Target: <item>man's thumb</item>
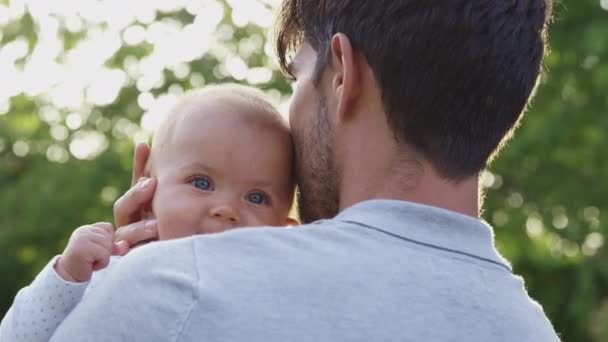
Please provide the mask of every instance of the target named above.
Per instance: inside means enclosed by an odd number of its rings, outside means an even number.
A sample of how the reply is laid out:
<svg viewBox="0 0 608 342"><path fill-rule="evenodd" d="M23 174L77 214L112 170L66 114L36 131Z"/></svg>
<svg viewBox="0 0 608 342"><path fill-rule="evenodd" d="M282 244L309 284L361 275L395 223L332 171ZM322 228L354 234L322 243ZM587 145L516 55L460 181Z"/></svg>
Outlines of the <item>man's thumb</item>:
<svg viewBox="0 0 608 342"><path fill-rule="evenodd" d="M113 243L112 250L112 255L116 255L121 256L125 255L129 250L129 245L127 241L123 240L116 242Z"/></svg>

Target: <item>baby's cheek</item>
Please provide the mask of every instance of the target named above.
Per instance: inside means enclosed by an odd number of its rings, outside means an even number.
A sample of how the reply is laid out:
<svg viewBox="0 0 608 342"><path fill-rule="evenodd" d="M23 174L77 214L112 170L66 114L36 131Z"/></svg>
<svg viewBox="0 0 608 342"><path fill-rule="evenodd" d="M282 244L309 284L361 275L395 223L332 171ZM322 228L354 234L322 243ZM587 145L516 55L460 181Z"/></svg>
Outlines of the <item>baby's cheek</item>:
<svg viewBox="0 0 608 342"><path fill-rule="evenodd" d="M155 212L158 224L159 236L161 240L171 239L184 237L192 235L196 233L197 221L187 209L187 205L184 205L182 200L181 202L178 197L174 197L172 200L158 201L155 206Z"/></svg>
<svg viewBox="0 0 608 342"><path fill-rule="evenodd" d="M196 234L196 227L193 222L184 219L184 217L178 216L168 216L163 219L159 219L158 222L159 236L160 240L163 240L179 238L190 236Z"/></svg>
<svg viewBox="0 0 608 342"><path fill-rule="evenodd" d="M257 213L253 214L247 226L284 226L286 217L277 212L270 210L262 213Z"/></svg>

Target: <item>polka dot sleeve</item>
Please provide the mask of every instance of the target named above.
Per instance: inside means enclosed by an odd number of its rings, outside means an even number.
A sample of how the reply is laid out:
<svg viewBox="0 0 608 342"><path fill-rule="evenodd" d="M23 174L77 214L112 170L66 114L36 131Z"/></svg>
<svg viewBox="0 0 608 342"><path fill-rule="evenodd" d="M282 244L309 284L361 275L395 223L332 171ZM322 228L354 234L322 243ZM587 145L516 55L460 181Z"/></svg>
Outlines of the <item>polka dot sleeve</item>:
<svg viewBox="0 0 608 342"><path fill-rule="evenodd" d="M78 283L68 282L62 279L55 271L54 266L59 256L56 256L50 261L29 286L22 289L17 293L12 306L6 314L0 325L0 342L25 341L48 341L57 327L79 302L88 286L88 282Z"/></svg>

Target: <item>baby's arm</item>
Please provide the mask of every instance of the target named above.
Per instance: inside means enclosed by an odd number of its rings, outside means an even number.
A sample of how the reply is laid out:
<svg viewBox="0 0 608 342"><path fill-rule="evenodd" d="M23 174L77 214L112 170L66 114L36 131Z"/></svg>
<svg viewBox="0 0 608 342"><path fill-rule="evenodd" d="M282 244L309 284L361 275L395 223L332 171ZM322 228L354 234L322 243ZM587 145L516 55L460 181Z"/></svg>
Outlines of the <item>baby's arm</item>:
<svg viewBox="0 0 608 342"><path fill-rule="evenodd" d="M57 327L67 316L82 298L89 284L93 271L106 267L113 251L120 249L113 241L114 233L110 224L104 223L100 223L92 225L84 226L74 231L64 252L61 256L56 257L47 265L30 285L19 291L11 307L0 324L0 342L21 341L48 341Z"/></svg>
<svg viewBox="0 0 608 342"><path fill-rule="evenodd" d="M38 275L32 283L18 292L11 307L0 324L0 342L25 341L48 341L57 327L78 303L82 297L88 285L88 282L75 283L66 281L60 277L54 269L59 256L52 259Z"/></svg>

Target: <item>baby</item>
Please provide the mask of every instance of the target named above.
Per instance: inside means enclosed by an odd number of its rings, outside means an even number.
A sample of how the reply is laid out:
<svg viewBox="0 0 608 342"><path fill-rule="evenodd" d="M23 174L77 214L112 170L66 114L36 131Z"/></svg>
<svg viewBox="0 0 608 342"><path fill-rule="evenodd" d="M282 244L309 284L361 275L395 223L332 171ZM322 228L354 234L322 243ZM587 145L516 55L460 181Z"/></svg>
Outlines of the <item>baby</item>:
<svg viewBox="0 0 608 342"><path fill-rule="evenodd" d="M142 213L145 218L157 220L159 240L179 238L198 234L216 233L239 227L264 226L283 226L292 221L288 217L294 192L292 143L288 127L274 107L257 90L242 86L224 85L210 87L185 95L156 132L146 170L147 175L157 179L158 184L151 206ZM48 341L59 324L104 275L112 254L116 254L117 247L112 227L108 222L79 227L72 235L63 253L52 260L28 287L18 293L13 304L0 325L0 342L13 341Z"/></svg>

